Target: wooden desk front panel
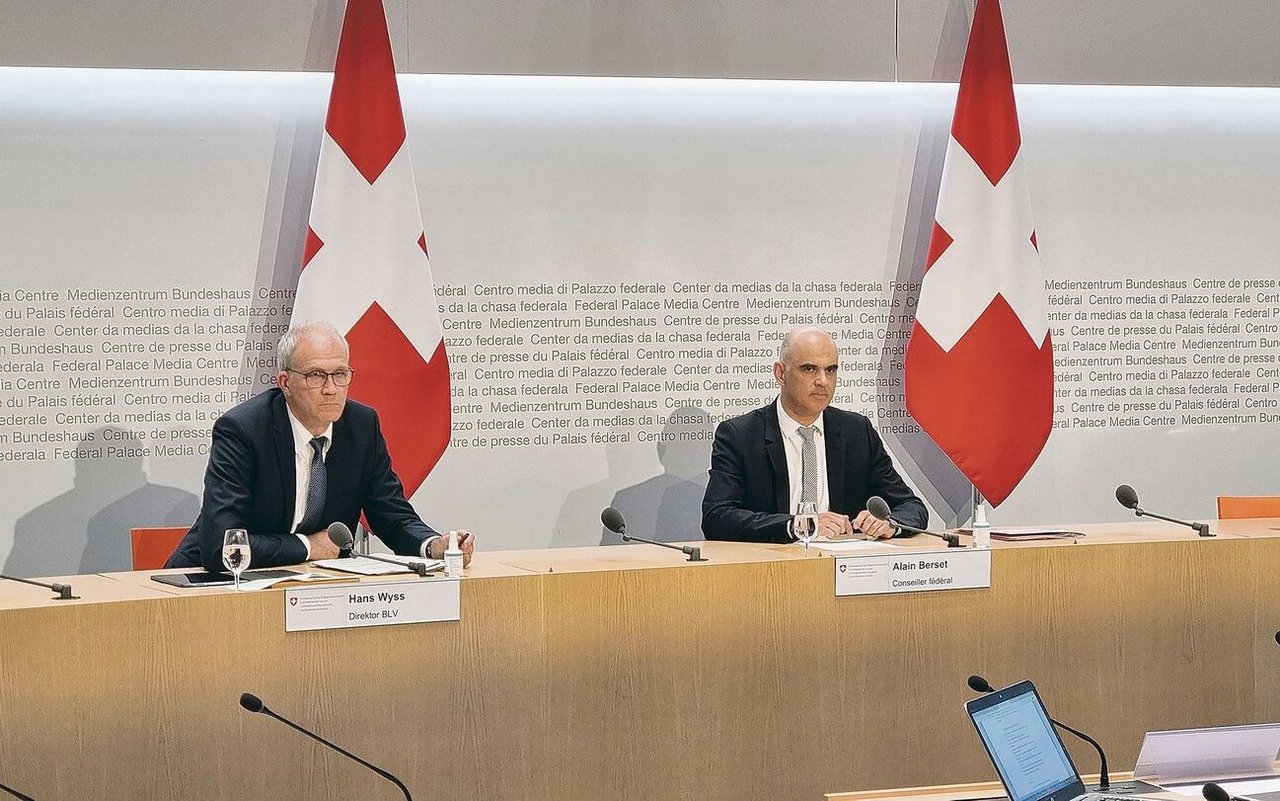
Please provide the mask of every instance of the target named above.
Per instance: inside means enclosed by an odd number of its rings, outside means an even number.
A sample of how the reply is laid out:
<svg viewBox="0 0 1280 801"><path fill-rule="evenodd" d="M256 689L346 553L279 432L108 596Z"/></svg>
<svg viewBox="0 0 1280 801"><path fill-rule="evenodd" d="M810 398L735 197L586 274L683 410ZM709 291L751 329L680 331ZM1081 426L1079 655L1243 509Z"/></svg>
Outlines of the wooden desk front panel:
<svg viewBox="0 0 1280 801"><path fill-rule="evenodd" d="M830 560L811 559L468 579L464 582L462 623L284 634L281 595L271 592L0 611L0 779L38 798L392 798L394 787L271 720L239 710L238 695L252 690L273 708L396 773L422 798L813 799L834 790L980 780L992 775L962 711L967 675L980 672L997 684L1032 676L1056 715L1102 739L1116 768L1131 767L1143 731L1273 719L1280 689L1280 649L1272 639L1280 614L1268 568L1280 558L1280 539L1224 539L996 550L991 590L834 599ZM1071 746L1082 770L1094 769L1091 752ZM454 689L432 692L442 679Z"/></svg>

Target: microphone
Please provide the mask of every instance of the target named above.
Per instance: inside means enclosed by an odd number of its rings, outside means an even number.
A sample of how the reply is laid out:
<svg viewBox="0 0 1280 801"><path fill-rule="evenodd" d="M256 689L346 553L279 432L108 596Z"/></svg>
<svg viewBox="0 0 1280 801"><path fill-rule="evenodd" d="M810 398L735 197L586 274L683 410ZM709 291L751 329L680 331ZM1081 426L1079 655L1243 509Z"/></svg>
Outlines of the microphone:
<svg viewBox="0 0 1280 801"><path fill-rule="evenodd" d="M1222 786L1212 782L1204 784L1202 790L1202 794L1206 801L1253 801L1255 800L1247 797L1230 795Z"/></svg>
<svg viewBox="0 0 1280 801"><path fill-rule="evenodd" d="M899 522L893 519L887 503L880 496L873 496L867 500L866 509L875 519L888 522L899 529L914 533L921 533L940 538L947 542L947 548L953 548L961 547L958 534L948 532L937 532L925 529L916 528Z"/></svg>
<svg viewBox="0 0 1280 801"><path fill-rule="evenodd" d="M1072 734L1090 744L1096 751L1100 760L1100 778L1098 789L1104 791L1110 789L1110 784L1107 757L1100 744L1094 739L1085 733L1049 717L1049 721L1055 726ZM967 681L968 687L976 692L985 693L995 692L995 690L983 676L971 675Z"/></svg>
<svg viewBox="0 0 1280 801"><path fill-rule="evenodd" d="M687 561L692 562L710 561L701 556L700 547L696 546L682 546L640 538L627 534L625 521L621 512L615 508L610 506L603 510L601 514L601 522L609 530L620 535L624 542L634 541L680 551L688 556Z"/></svg>
<svg viewBox="0 0 1280 801"><path fill-rule="evenodd" d="M1147 516L1189 527L1197 531L1198 535L1202 537L1212 537L1216 535L1210 533L1208 524L1200 522L1191 522L1165 516L1147 511L1140 508L1137 492L1130 485L1122 484L1115 490L1115 496L1118 502L1123 506L1134 511L1137 516Z"/></svg>
<svg viewBox="0 0 1280 801"><path fill-rule="evenodd" d="M33 580L0 574L0 579L12 581L31 585L47 589L55 593L53 600L67 600L80 599L72 594L72 589L69 584L55 583L48 584Z"/></svg>
<svg viewBox="0 0 1280 801"><path fill-rule="evenodd" d="M341 551L346 551L348 558L354 541L352 533L347 525L340 521L334 521L327 529L328 537ZM425 578L428 572L425 563L418 561L413 561L406 563L373 554L362 554L360 558L365 558L388 563L412 570L420 577Z"/></svg>
<svg viewBox="0 0 1280 801"><path fill-rule="evenodd" d="M323 744L360 764L393 783L402 791L407 801L412 801L412 797L406 786L397 778L389 772L377 767L363 759L279 715L267 707L260 698L253 694L245 692L241 694L239 701L241 707L250 712L265 714L283 723L297 731Z"/></svg>

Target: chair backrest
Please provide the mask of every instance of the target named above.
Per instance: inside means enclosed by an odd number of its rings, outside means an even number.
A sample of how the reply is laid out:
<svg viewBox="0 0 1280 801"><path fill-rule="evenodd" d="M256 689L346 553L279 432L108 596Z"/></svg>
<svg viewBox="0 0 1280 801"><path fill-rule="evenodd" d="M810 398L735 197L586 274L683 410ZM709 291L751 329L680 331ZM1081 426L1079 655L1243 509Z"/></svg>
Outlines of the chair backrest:
<svg viewBox="0 0 1280 801"><path fill-rule="evenodd" d="M176 550L179 543L188 531L189 527L140 527L131 529L132 570L149 570L163 568L169 557Z"/></svg>
<svg viewBox="0 0 1280 801"><path fill-rule="evenodd" d="M1280 517L1280 496L1218 496L1217 501L1218 515L1219 519L1263 518Z"/></svg>

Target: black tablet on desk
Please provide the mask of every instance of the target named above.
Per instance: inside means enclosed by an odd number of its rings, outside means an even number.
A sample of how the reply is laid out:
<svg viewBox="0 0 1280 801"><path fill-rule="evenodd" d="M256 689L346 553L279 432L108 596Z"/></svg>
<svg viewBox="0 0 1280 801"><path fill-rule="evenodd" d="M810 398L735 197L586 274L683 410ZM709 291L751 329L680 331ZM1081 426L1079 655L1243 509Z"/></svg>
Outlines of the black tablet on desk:
<svg viewBox="0 0 1280 801"><path fill-rule="evenodd" d="M201 571L189 573L157 575L150 576L153 581L179 587L202 587L230 585L234 584L234 576L229 573L213 573ZM241 574L241 581L250 581L260 579L281 579L299 575L296 571L279 569L268 570L247 571Z"/></svg>

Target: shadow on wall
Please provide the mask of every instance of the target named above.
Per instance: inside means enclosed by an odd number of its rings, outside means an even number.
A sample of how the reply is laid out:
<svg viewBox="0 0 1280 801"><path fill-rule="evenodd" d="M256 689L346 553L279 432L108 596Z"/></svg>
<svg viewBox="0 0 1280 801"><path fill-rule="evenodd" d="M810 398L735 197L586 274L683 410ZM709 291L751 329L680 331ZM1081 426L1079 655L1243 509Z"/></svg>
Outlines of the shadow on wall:
<svg viewBox="0 0 1280 801"><path fill-rule="evenodd" d="M697 405L675 409L668 417L656 445L657 453L662 472L635 485L619 488L619 476L625 474L628 459L636 458L637 449L633 446L608 446L605 450L609 473L602 481L569 492L560 510L549 547L564 547L619 543L621 538L601 527L600 518L601 510L612 505L623 513L629 533L649 539L664 541L681 541L700 538L701 503L707 481L714 425L708 413Z"/></svg>
<svg viewBox="0 0 1280 801"><path fill-rule="evenodd" d="M141 448L126 447L143 441L142 435L115 427L103 427L82 438L76 448L74 488L23 514L15 523L13 547L4 566L5 573L22 577L47 576L126 570L131 568L130 528L137 526L189 526L196 517L199 505L197 496L182 489L149 483L141 455L119 455L121 451L140 452Z"/></svg>
<svg viewBox="0 0 1280 801"><path fill-rule="evenodd" d="M615 494L610 505L618 509L626 520L628 534L663 542L684 541L701 538L701 506L707 483L714 426L709 414L698 406L679 407L669 416L656 445L658 456L663 472L638 484L621 489ZM618 535L603 528L600 545L620 544L622 540Z"/></svg>

